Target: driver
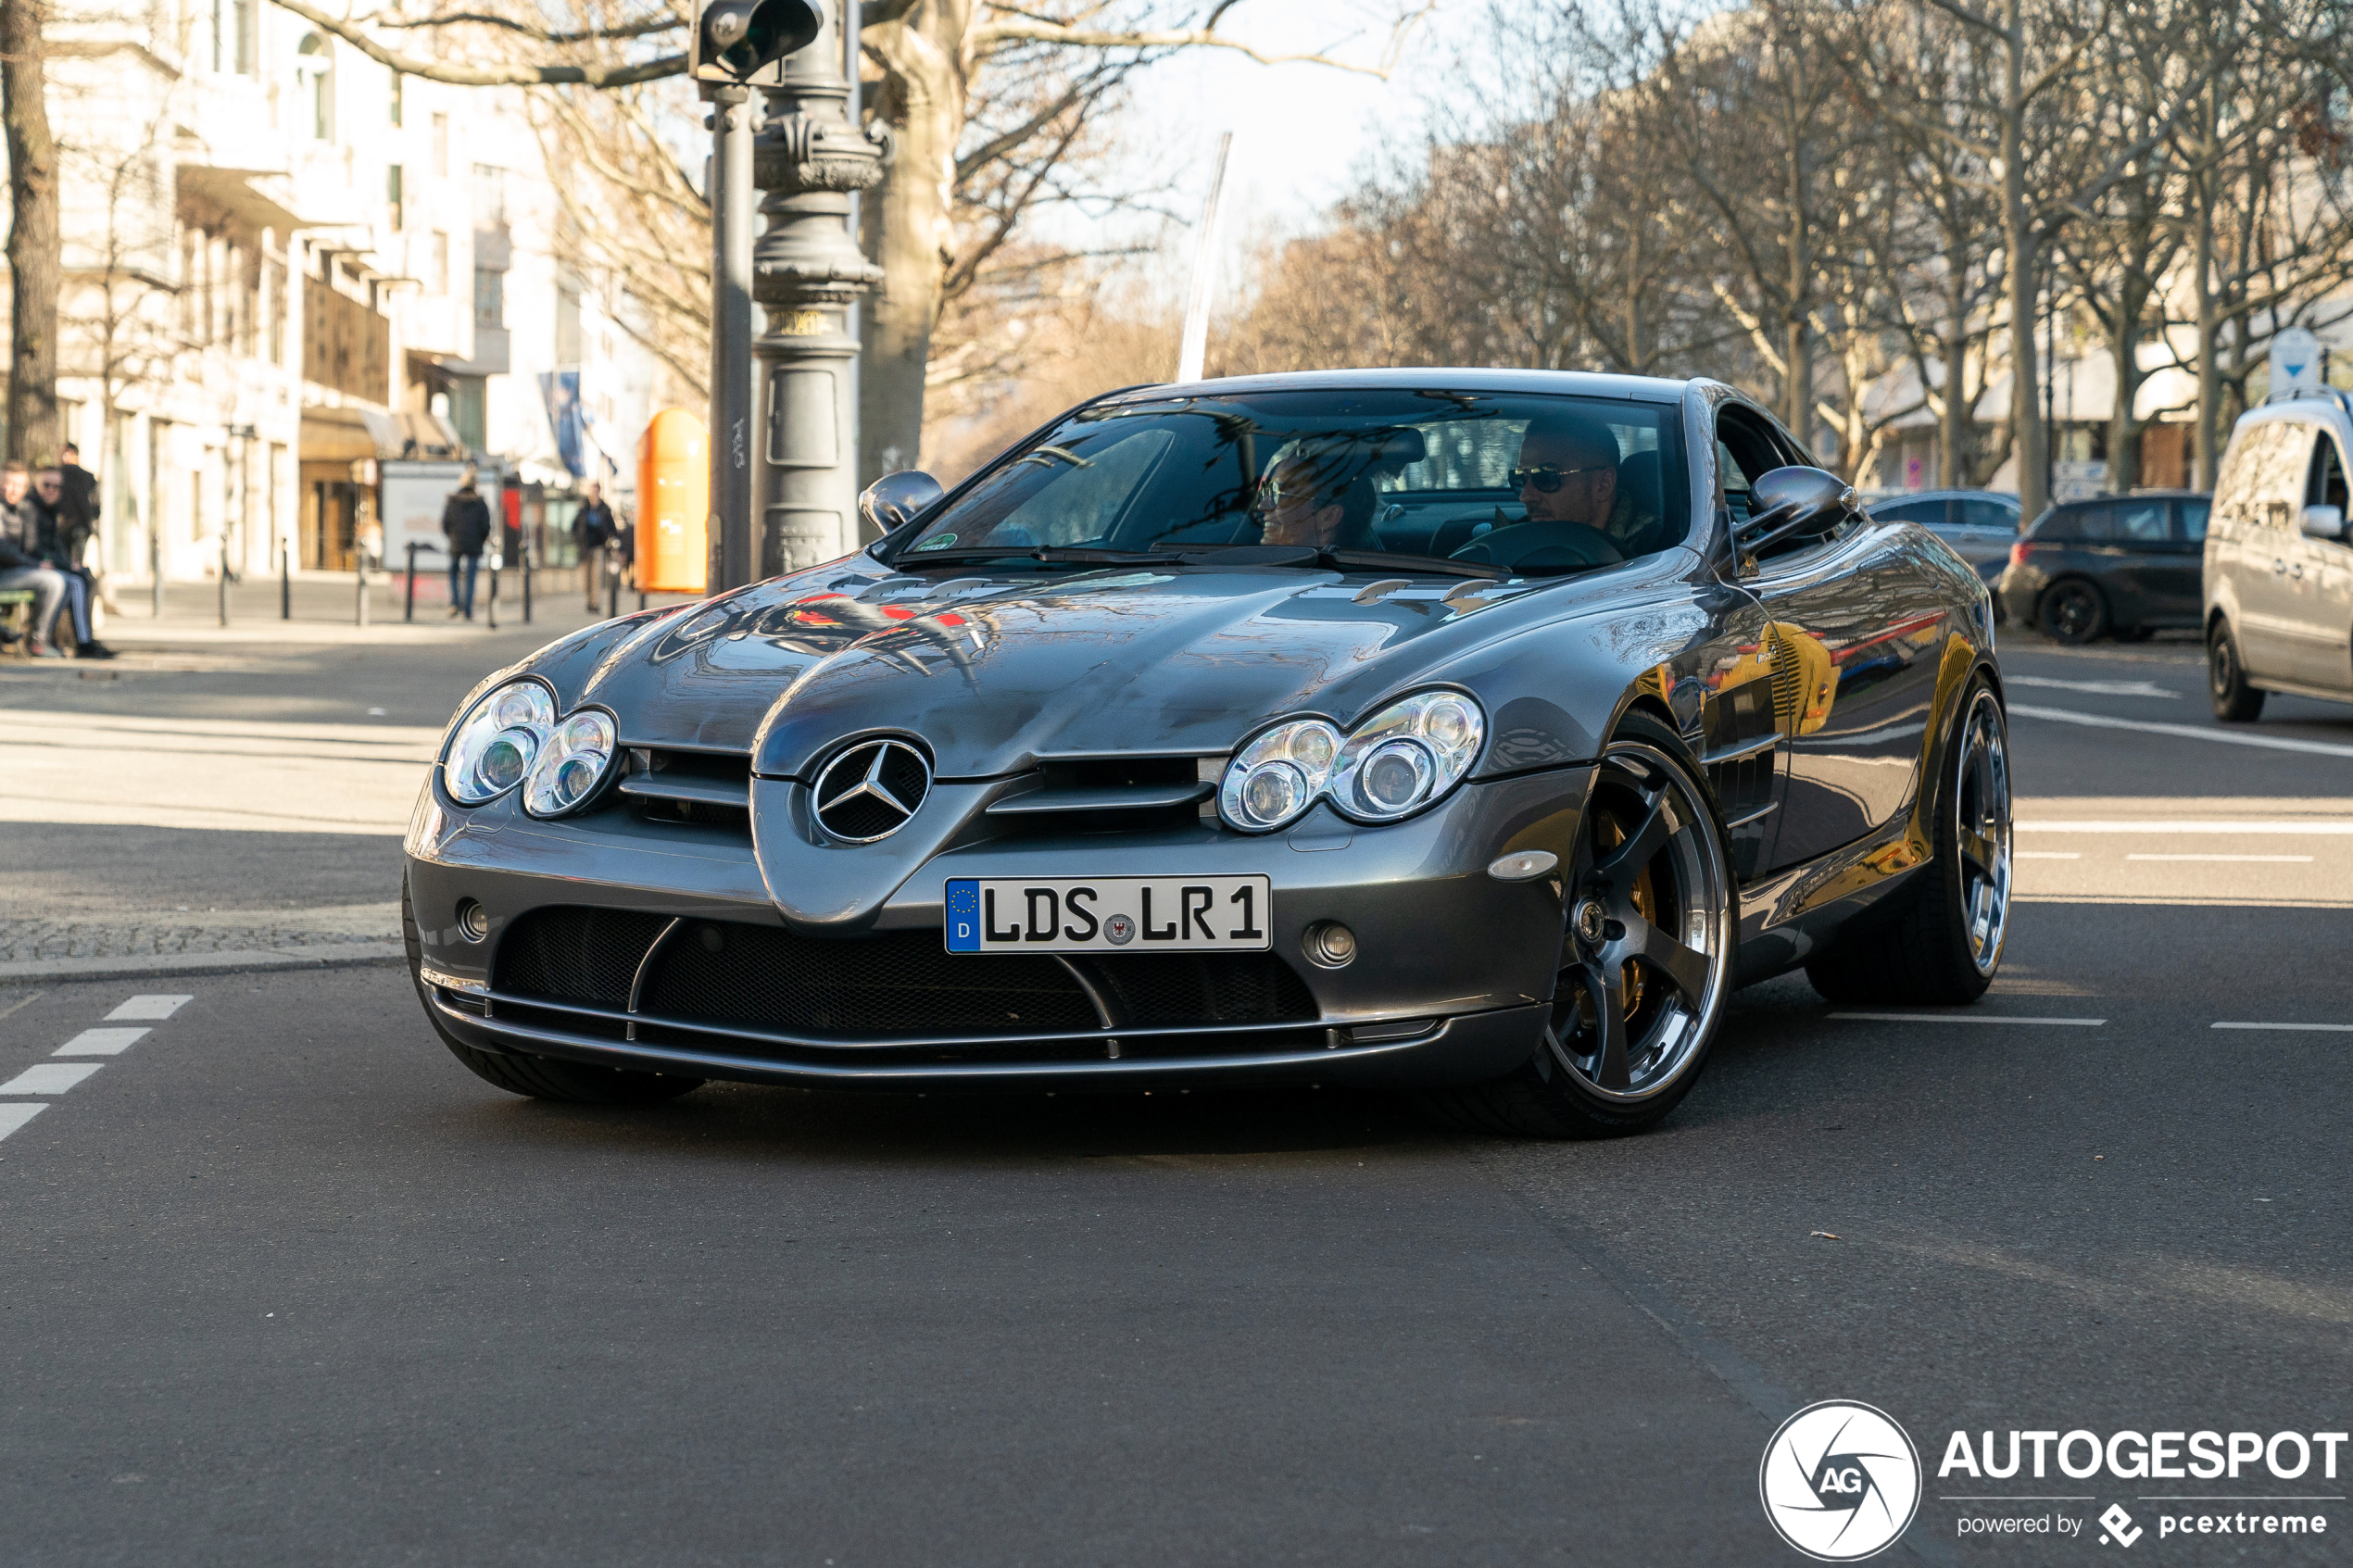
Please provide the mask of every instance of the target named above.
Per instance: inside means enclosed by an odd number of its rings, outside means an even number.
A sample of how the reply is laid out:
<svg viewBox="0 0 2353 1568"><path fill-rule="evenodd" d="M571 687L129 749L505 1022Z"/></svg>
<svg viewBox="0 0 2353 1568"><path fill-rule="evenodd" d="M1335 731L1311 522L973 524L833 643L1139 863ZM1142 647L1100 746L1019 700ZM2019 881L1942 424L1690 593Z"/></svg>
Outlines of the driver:
<svg viewBox="0 0 2353 1568"><path fill-rule="evenodd" d="M1604 427L1573 414L1556 414L1531 420L1523 435L1519 464L1510 474L1530 523L1575 523L1605 533L1610 533L1617 494L1619 455L1617 438Z"/></svg>

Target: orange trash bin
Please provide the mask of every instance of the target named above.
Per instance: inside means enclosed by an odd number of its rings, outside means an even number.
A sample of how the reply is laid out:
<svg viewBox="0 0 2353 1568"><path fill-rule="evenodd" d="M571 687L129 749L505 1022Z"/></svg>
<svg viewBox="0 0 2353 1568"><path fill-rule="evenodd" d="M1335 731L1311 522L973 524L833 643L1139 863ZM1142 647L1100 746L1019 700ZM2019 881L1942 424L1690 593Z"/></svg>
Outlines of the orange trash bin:
<svg viewBox="0 0 2353 1568"><path fill-rule="evenodd" d="M640 441L635 562L641 590L701 594L707 590L709 485L708 432L702 420L683 409L668 408L655 413Z"/></svg>

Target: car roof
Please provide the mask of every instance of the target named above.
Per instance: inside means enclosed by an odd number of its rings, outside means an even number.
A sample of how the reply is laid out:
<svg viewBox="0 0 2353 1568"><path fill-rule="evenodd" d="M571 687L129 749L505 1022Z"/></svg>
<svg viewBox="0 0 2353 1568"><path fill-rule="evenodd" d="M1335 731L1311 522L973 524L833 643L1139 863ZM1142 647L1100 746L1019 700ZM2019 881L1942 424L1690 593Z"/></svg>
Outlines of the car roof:
<svg viewBox="0 0 2353 1568"><path fill-rule="evenodd" d="M2135 499L2208 499L2210 493L2191 489L2167 488L2144 488L2118 494L2106 494L2055 503L2055 508L2063 508L2112 504L2116 502Z"/></svg>
<svg viewBox="0 0 2353 1568"><path fill-rule="evenodd" d="M1234 377L1135 387L1115 395L1115 399L1163 397L1172 395L1227 395L1264 392L1356 388L1438 389L1504 393L1545 393L1617 398L1645 403L1680 404L1692 381L1593 372L1429 367L1341 369Z"/></svg>
<svg viewBox="0 0 2353 1568"><path fill-rule="evenodd" d="M1988 500L2017 507L2020 500L2015 493L1978 489L1957 488L1890 493L1870 503L1874 506L1909 503L1916 501L1956 498Z"/></svg>

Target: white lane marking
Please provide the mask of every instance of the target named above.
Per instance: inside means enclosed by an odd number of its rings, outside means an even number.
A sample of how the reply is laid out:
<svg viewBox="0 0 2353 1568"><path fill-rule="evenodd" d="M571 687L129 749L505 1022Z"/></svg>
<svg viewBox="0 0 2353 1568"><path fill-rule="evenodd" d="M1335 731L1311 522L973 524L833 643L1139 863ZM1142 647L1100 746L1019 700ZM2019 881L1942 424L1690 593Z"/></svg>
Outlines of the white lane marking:
<svg viewBox="0 0 2353 1568"><path fill-rule="evenodd" d="M194 999L190 995L148 994L135 996L122 1003L106 1016L107 1022L132 1020L159 1021L170 1019L181 1007Z"/></svg>
<svg viewBox="0 0 2353 1568"><path fill-rule="evenodd" d="M0 1140L4 1140L45 1109L47 1102L0 1104Z"/></svg>
<svg viewBox="0 0 2353 1568"><path fill-rule="evenodd" d="M5 1083L0 1083L0 1095L57 1095L68 1091L99 1070L103 1064L95 1062L77 1063L47 1062L28 1067Z"/></svg>
<svg viewBox="0 0 2353 1568"><path fill-rule="evenodd" d="M2353 759L2353 746L2172 723L2124 720L2070 710L2012 704L2007 708L2007 714L2095 727L2125 730L2262 748Z"/></svg>
<svg viewBox="0 0 2353 1568"><path fill-rule="evenodd" d="M2096 1027L2104 1025L2107 1020L2095 1018L2007 1016L1970 1013L1939 1014L1843 1011L1831 1013L1831 1019L1936 1023L2007 1024Z"/></svg>
<svg viewBox="0 0 2353 1568"><path fill-rule="evenodd" d="M2095 695L2158 698L2179 700L2182 694L2145 681L2073 681L2062 679L2009 674L2004 677L2005 685L2065 690Z"/></svg>
<svg viewBox="0 0 2353 1568"><path fill-rule="evenodd" d="M2225 820L2170 819L2140 821L2120 820L2031 820L2015 822L2014 831L2086 834L2258 834L2289 836L2353 836L2353 819L2332 818L2328 819L2246 819Z"/></svg>
<svg viewBox="0 0 2353 1568"><path fill-rule="evenodd" d="M99 1028L82 1031L52 1054L57 1056L117 1055L152 1031L146 1028Z"/></svg>
<svg viewBox="0 0 2353 1568"><path fill-rule="evenodd" d="M2243 1030L2353 1033L2353 1023L2276 1022L2215 1022L2210 1027L2216 1030Z"/></svg>
<svg viewBox="0 0 2353 1568"><path fill-rule="evenodd" d="M2130 853L2124 858L2129 861L2215 863L2313 863L2314 857L2308 855L2204 854L2174 854Z"/></svg>
<svg viewBox="0 0 2353 1568"><path fill-rule="evenodd" d="M2074 860L2083 858L2080 852L2035 851L2021 850L2015 852L2015 858L2020 859Z"/></svg>

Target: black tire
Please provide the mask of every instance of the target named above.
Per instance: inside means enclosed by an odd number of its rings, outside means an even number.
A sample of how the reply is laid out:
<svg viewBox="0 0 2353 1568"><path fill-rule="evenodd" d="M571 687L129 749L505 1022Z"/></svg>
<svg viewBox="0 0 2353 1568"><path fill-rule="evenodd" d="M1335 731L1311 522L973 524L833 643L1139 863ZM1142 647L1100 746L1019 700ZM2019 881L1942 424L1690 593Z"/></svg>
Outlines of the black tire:
<svg viewBox="0 0 2353 1568"><path fill-rule="evenodd" d="M461 1063L485 1082L511 1094L560 1102L592 1104L643 1105L670 1100L701 1086L705 1080L612 1068L541 1057L488 1052L476 1049L451 1036L430 1005L425 1006L426 1018L442 1042ZM404 877L401 902L402 925L409 972L422 1003L426 1002L426 989L422 977L422 950Z"/></svg>
<svg viewBox="0 0 2353 1568"><path fill-rule="evenodd" d="M2218 615L2208 633L2208 668L2209 700L2215 716L2222 721L2246 722L2259 719L2267 694L2248 684L2234 637L2226 620Z"/></svg>
<svg viewBox="0 0 2353 1568"><path fill-rule="evenodd" d="M1738 931L1737 894L1721 819L1689 754L1672 730L1643 714L1627 717L1607 747L1564 887L1562 963L1543 1037L1527 1063L1498 1081L1428 1093L1425 1100L1441 1117L1464 1129L1502 1135L1571 1138L1625 1135L1656 1125L1689 1093L1703 1068L1730 993ZM1705 947L1694 949L1668 934L1706 928Z"/></svg>
<svg viewBox="0 0 2353 1568"><path fill-rule="evenodd" d="M1935 834L1931 863L1885 915L1875 911L1806 966L1815 990L1832 1002L1953 1006L1975 1002L1989 986L2001 962L2011 892L2011 825L2006 721L1999 700L1982 675L1963 693L1934 801Z"/></svg>
<svg viewBox="0 0 2353 1568"><path fill-rule="evenodd" d="M2109 617L2107 603L2096 586L2079 579L2067 579L2045 591L2037 607L2037 628L2052 640L2072 646L2087 645L2098 639L2108 628Z"/></svg>

